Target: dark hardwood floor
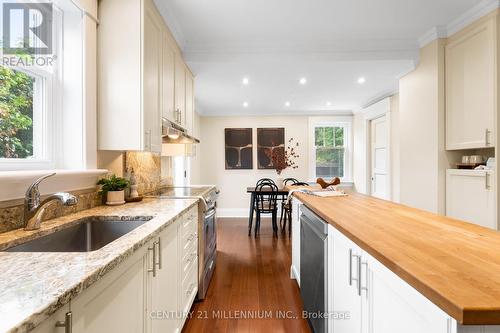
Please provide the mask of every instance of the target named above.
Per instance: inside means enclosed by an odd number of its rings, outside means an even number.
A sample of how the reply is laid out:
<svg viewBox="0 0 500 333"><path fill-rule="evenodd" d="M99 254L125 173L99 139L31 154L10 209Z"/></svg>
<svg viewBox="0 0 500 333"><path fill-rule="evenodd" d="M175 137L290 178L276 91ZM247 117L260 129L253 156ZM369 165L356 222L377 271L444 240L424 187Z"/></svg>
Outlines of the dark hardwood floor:
<svg viewBox="0 0 500 333"><path fill-rule="evenodd" d="M273 238L272 233L271 221L266 219L262 221L260 237L256 239L247 235L247 219L219 219L217 228L218 234L218 241L217 266L205 300L194 304L192 309L193 313L183 329L183 333L200 332L310 332L307 322L301 317L302 303L299 290L295 281L290 279L291 251L291 240L287 235L279 234L279 239ZM252 315L256 319L247 319Z"/></svg>

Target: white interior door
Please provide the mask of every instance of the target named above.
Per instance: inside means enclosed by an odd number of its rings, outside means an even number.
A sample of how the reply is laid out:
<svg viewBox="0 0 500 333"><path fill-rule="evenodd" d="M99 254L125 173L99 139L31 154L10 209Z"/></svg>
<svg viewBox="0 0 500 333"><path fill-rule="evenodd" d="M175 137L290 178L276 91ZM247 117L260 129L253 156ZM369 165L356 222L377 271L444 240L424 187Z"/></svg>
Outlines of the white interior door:
<svg viewBox="0 0 500 333"><path fill-rule="evenodd" d="M371 134L371 195L384 199L389 199L388 178L389 180L388 169L389 162L388 157L388 134L386 116L384 116L371 120L370 124Z"/></svg>

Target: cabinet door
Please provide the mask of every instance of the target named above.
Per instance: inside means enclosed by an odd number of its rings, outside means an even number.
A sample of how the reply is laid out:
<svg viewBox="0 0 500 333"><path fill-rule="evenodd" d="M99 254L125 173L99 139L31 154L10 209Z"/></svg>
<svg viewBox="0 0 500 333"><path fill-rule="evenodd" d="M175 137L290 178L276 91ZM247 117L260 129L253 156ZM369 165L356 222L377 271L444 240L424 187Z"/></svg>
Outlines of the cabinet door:
<svg viewBox="0 0 500 333"><path fill-rule="evenodd" d="M36 333L60 333L64 331L64 328L56 327L56 323L59 321L64 322L66 315L69 311L69 304L66 304L55 313L48 318L44 321L31 332Z"/></svg>
<svg viewBox="0 0 500 333"><path fill-rule="evenodd" d="M496 54L495 47L496 32L495 17L467 31L452 37L446 48L446 149L464 149L490 147L495 145L494 120L496 100Z"/></svg>
<svg viewBox="0 0 500 333"><path fill-rule="evenodd" d="M333 250L334 256L330 264L333 264L333 309L337 315L345 314L345 319L340 319L330 320L329 326L333 325L333 332L338 333L361 333L362 313L361 302L361 298L358 292L358 284L360 275L358 261L360 260L361 250L352 242L342 234L334 229Z"/></svg>
<svg viewBox="0 0 500 333"><path fill-rule="evenodd" d="M73 317L73 333L90 333L111 332L132 333L145 332L146 326L145 316L146 312L146 287L147 253L143 250L139 250L133 256L122 263L101 280L97 282L71 302Z"/></svg>
<svg viewBox="0 0 500 333"><path fill-rule="evenodd" d="M185 123L184 125L190 135L193 133L194 103L194 80L192 74L187 68L185 72L186 74L186 92L185 101L186 99L185 106Z"/></svg>
<svg viewBox="0 0 500 333"><path fill-rule="evenodd" d="M175 66L175 97L176 117L176 121L179 125L184 126L185 122L185 100L186 92L185 94L186 86L186 81L185 66L183 61L180 55L176 53Z"/></svg>
<svg viewBox="0 0 500 333"><path fill-rule="evenodd" d="M292 257L291 278L296 280L300 288L300 217L301 213L300 212L300 208L302 204L298 199L294 198L292 200L292 222L291 220L292 226Z"/></svg>
<svg viewBox="0 0 500 333"><path fill-rule="evenodd" d="M401 332L410 333L446 333L451 332L452 326L452 319L439 308L409 285L384 266L370 256L366 254L362 257L365 264L362 270L362 284L363 290L362 295L363 299L367 300L368 308L364 308L363 316L368 319L363 321L365 325L362 332L377 333L397 333Z"/></svg>
<svg viewBox="0 0 500 333"><path fill-rule="evenodd" d="M448 170L446 188L447 193L446 200L446 212L447 216L493 229L497 229L496 215L495 184L495 174L491 171L465 170Z"/></svg>
<svg viewBox="0 0 500 333"><path fill-rule="evenodd" d="M158 262L156 277L150 275L152 292L151 295L151 312L161 314L161 316L152 318L151 328L153 333L171 333L179 331L179 321L177 312L178 308L178 301L177 297L179 285L178 276L178 244L177 229L178 224L174 223L161 233L155 244L156 250L159 254L156 258Z"/></svg>
<svg viewBox="0 0 500 333"><path fill-rule="evenodd" d="M161 90L162 56L162 38L163 32L161 19L153 5L146 1L144 8L145 13L144 26L144 48L143 52L144 56L143 65L143 108L144 134L144 150L156 152L161 152Z"/></svg>
<svg viewBox="0 0 500 333"><path fill-rule="evenodd" d="M162 64L162 94L161 98L162 102L162 116L170 120L175 122L175 52L168 35L164 32L163 39L163 51L162 55L163 59Z"/></svg>

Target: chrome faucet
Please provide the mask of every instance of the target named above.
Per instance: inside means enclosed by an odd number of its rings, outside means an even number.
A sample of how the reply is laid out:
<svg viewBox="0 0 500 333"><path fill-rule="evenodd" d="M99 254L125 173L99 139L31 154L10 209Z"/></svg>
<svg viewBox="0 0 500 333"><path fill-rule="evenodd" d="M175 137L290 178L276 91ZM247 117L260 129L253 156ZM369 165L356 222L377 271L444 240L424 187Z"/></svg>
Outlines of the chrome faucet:
<svg viewBox="0 0 500 333"><path fill-rule="evenodd" d="M55 172L41 177L31 184L26 192L24 202L24 222L25 226L24 230L36 230L40 229L42 217L48 204L57 199L63 206L72 206L77 204L77 198L71 194L63 192L56 193L49 196L40 203L40 194L38 186L43 180L56 174Z"/></svg>

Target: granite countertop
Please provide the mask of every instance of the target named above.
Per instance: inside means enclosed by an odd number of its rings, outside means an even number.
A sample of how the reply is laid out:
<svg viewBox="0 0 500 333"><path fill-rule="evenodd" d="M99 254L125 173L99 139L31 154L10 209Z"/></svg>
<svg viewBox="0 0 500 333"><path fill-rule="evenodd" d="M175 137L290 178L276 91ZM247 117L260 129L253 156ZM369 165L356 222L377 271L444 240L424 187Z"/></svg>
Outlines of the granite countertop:
<svg viewBox="0 0 500 333"><path fill-rule="evenodd" d="M0 251L13 246L58 230L78 219L91 216L153 216L151 220L98 250L87 253L19 253L0 252L0 332L22 332L33 329L69 301L101 278L178 218L181 214L197 204L197 199L178 199L174 200L149 198L139 203L132 203L114 207L102 206L44 222L40 230L34 231L15 230L0 235Z"/></svg>

